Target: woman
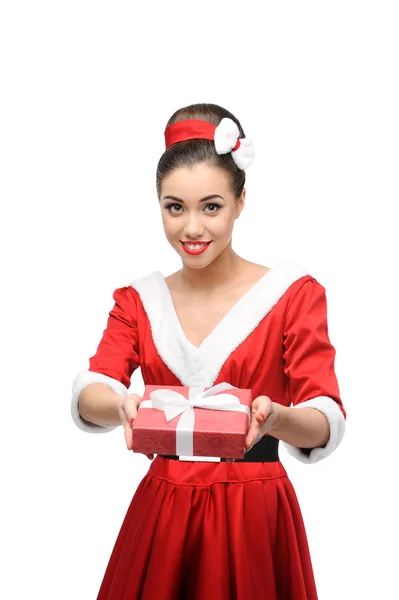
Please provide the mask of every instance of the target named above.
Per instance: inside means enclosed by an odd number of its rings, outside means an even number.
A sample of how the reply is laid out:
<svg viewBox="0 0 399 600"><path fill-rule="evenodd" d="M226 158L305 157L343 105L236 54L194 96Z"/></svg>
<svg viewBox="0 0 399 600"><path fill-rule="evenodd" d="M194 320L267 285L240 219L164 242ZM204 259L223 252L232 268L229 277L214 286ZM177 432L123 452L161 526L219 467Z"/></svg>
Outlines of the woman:
<svg viewBox="0 0 399 600"><path fill-rule="evenodd" d="M335 351L329 340L325 288L297 264L286 260L270 268L245 260L232 250L232 230L245 204L245 170L253 160L253 148L237 119L225 109L213 104L197 104L180 109L170 118L165 131L166 148L157 168L157 190L166 238L182 260L182 269L165 278L158 271L114 291L114 306L96 353L90 360L89 369L78 374L73 385L72 413L76 424L87 432L107 432L122 424L128 449L132 448L132 424L142 397L127 393L133 371L140 366L145 384L211 387L221 382L253 390L252 416L243 460L183 460L173 456L156 456L133 497L111 555L97 600L181 600L315 600L317 596L304 525L296 495L277 454L280 439L295 458L311 464L332 453L343 437L346 418L334 369Z"/></svg>

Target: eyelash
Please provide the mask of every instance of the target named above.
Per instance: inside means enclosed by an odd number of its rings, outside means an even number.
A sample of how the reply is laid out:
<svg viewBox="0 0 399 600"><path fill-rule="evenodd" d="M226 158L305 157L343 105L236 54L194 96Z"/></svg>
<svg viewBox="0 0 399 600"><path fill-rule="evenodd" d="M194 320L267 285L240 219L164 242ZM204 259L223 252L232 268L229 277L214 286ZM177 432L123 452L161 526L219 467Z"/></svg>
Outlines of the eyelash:
<svg viewBox="0 0 399 600"><path fill-rule="evenodd" d="M180 211L174 212L170 210L173 206L178 206L182 207L183 206L177 203L171 203L165 207L169 212L173 214L177 214L182 211ZM220 205L216 203L208 203L204 208L211 206L217 207L217 209L223 208ZM215 214L219 211L217 210L213 210L215 211L210 211L210 214Z"/></svg>

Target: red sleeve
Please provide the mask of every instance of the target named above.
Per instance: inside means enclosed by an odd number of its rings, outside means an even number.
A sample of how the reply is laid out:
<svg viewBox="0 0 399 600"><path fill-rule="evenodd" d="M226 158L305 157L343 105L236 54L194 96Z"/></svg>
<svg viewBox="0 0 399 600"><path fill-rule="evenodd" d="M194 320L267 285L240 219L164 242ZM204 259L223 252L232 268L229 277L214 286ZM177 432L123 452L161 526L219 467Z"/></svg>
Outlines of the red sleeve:
<svg viewBox="0 0 399 600"><path fill-rule="evenodd" d="M285 323L283 344L284 348L284 370L289 382L290 397L294 407L314 398L327 396L334 400L341 410L346 419L346 414L340 396L339 386L334 368L336 351L330 341L328 333L326 289L313 278L305 281L293 297L287 310Z"/></svg>
<svg viewBox="0 0 399 600"><path fill-rule="evenodd" d="M135 292L131 286L117 288L112 295L115 303L109 314L106 328L94 356L89 359L89 371L103 374L119 381L129 389L131 375L139 365L138 342L138 336L136 318L136 301Z"/></svg>

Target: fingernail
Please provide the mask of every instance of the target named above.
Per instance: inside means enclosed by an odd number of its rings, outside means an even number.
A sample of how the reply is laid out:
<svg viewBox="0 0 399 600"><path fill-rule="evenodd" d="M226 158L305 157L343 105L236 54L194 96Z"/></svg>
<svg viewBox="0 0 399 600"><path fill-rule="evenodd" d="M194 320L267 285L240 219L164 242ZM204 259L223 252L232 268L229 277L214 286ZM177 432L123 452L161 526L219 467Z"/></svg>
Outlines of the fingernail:
<svg viewBox="0 0 399 600"><path fill-rule="evenodd" d="M130 425L132 426L135 419L133 416L130 420Z"/></svg>
<svg viewBox="0 0 399 600"><path fill-rule="evenodd" d="M259 414L263 421L265 418L265 417L263 413L259 413Z"/></svg>

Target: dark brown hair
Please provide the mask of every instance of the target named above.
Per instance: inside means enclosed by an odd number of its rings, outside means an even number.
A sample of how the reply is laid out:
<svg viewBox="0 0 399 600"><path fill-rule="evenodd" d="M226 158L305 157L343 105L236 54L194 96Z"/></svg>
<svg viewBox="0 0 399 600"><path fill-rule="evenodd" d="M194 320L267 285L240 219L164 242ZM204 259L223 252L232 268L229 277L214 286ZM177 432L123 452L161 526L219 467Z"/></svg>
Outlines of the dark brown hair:
<svg viewBox="0 0 399 600"><path fill-rule="evenodd" d="M241 195L245 184L245 171L239 168L234 161L230 152L222 155L217 155L213 141L201 139L195 139L175 143L166 150L159 160L156 175L156 186L158 198L160 198L160 189L163 178L172 171L180 167L191 167L198 163L206 162L225 170L229 176L233 192L238 199ZM239 138L244 138L245 134L237 118L227 110L215 104L202 104L189 105L178 110L171 116L166 126L188 119L201 119L217 126L223 118L228 117L236 123L239 129Z"/></svg>

